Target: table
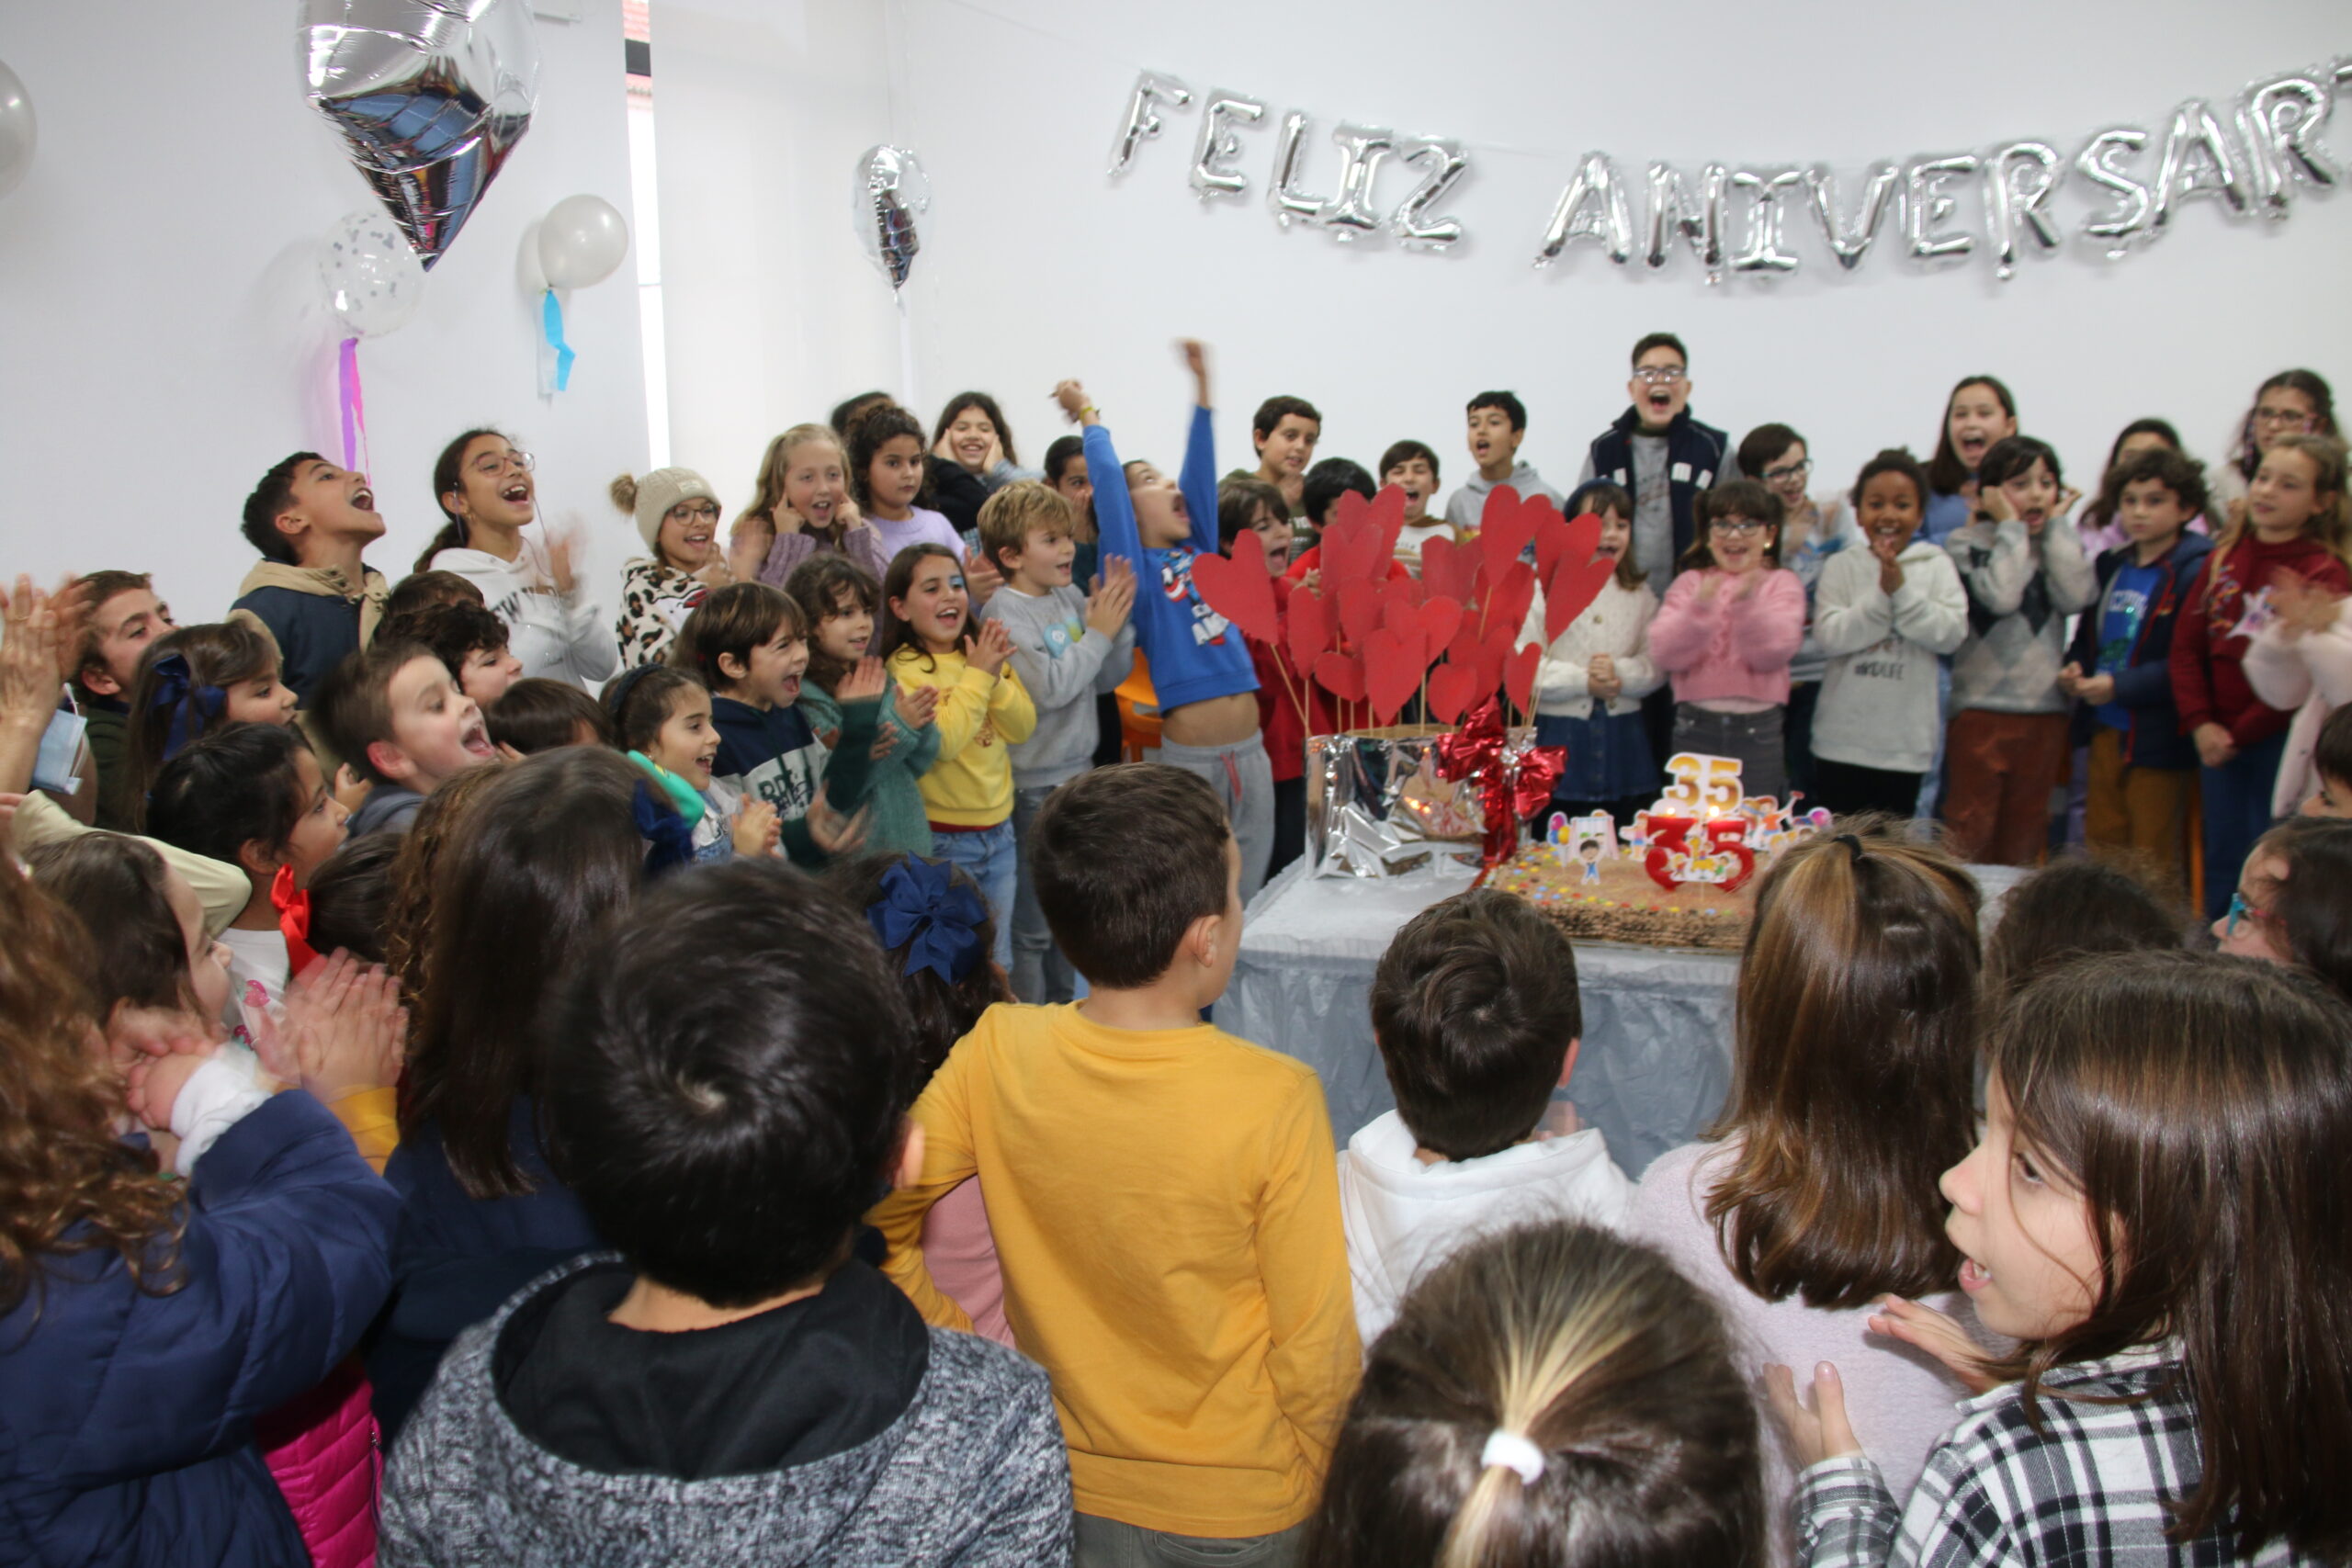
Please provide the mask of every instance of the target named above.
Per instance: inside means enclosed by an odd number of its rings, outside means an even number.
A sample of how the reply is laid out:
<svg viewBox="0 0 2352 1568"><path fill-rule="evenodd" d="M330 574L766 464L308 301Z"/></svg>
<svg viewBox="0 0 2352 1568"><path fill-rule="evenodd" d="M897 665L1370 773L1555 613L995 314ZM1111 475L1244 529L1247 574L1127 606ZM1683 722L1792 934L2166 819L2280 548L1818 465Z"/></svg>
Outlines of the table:
<svg viewBox="0 0 2352 1568"><path fill-rule="evenodd" d="M1341 1145L1359 1128L1395 1106L1370 1030L1369 993L1375 964L1397 930L1424 908L1471 886L1475 869L1441 859L1405 876L1374 880L1312 876L1304 859L1268 884L1250 904L1233 977L1215 1013L1220 1028L1308 1063L1322 1080L1335 1136ZM1617 1164L1635 1179L1659 1153L1690 1141L1719 1113L1729 1088L1737 954L1577 942L1575 946L1584 1021L1583 1044L1566 1094L1586 1123L1600 1127ZM1987 898L1986 929L1996 915L1996 900L2025 874L2010 868L1971 867Z"/></svg>

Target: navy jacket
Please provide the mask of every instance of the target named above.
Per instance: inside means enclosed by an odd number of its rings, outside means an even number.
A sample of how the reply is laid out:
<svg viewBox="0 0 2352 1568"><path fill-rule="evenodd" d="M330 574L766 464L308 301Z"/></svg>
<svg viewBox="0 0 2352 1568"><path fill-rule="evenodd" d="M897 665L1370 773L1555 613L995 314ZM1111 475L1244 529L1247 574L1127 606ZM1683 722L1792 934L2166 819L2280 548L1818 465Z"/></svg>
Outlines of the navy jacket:
<svg viewBox="0 0 2352 1568"><path fill-rule="evenodd" d="M142 1294L111 1249L59 1258L0 1325L0 1562L305 1566L311 1561L253 1438L253 1420L311 1389L351 1351L385 1297L399 1201L357 1156L348 1132L306 1093L279 1094L224 1133L198 1163L190 1182L175 1292Z"/></svg>
<svg viewBox="0 0 2352 1568"><path fill-rule="evenodd" d="M2187 530L2160 564L2164 570L2153 604L2142 622L2127 669L2115 673L2116 701L2131 712L2131 726L2122 732L2126 765L2169 769L2196 768L2199 760L2192 742L2182 735L2169 672L2169 654L2179 614L2199 585L2211 548L2211 539ZM2096 563L2098 593L2080 618L2067 658L2086 674L2095 673L2109 587L2135 547L2128 543L2103 553ZM2090 704L2076 705L2074 725L2075 745L2086 745L2098 726Z"/></svg>
<svg viewBox="0 0 2352 1568"><path fill-rule="evenodd" d="M308 593L283 587L262 587L242 595L231 608L249 611L264 622L277 643L282 661L281 678L307 708L318 682L341 660L360 647L361 601L331 595Z"/></svg>
<svg viewBox="0 0 2352 1568"><path fill-rule="evenodd" d="M1726 433L1695 421L1686 407L1667 427L1668 484L1672 513L1674 558L1678 563L1695 539L1694 509L1696 495L1713 487L1728 467L1731 455ZM1637 412L1630 407L1590 446L1589 458L1595 477L1619 485L1634 494L1639 507L1631 440L1640 425Z"/></svg>
<svg viewBox="0 0 2352 1568"><path fill-rule="evenodd" d="M445 1349L465 1329L490 1318L510 1296L548 1269L604 1245L574 1195L556 1179L542 1152L532 1101L523 1097L510 1110L510 1142L519 1167L535 1187L522 1196L478 1200L467 1194L451 1170L438 1123L428 1121L405 1138L386 1165L384 1176L401 1203L392 1258L392 1299L368 1350L368 1370L386 1450L430 1383Z"/></svg>

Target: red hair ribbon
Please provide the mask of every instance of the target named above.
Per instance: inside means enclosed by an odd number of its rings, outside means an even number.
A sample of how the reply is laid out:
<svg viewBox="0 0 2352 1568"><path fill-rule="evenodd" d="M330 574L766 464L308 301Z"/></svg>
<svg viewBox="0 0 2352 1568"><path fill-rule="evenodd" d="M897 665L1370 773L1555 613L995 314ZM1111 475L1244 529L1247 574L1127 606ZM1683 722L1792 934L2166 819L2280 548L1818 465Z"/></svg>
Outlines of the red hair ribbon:
<svg viewBox="0 0 2352 1568"><path fill-rule="evenodd" d="M279 928L287 945L289 963L288 976L300 976L319 956L309 942L311 911L310 892L297 889L291 865L281 865L271 886L271 902L277 912Z"/></svg>

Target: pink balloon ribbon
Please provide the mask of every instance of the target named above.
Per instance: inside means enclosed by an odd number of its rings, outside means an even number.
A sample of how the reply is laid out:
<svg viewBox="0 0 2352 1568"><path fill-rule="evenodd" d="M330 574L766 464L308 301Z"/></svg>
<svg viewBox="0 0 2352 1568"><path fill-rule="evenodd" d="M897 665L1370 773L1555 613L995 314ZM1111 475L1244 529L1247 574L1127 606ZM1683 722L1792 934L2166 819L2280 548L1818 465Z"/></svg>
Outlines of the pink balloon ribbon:
<svg viewBox="0 0 2352 1568"><path fill-rule="evenodd" d="M348 470L364 471L361 460L367 446L364 402L356 356L359 339L356 336L342 340L339 354L338 391L344 466Z"/></svg>

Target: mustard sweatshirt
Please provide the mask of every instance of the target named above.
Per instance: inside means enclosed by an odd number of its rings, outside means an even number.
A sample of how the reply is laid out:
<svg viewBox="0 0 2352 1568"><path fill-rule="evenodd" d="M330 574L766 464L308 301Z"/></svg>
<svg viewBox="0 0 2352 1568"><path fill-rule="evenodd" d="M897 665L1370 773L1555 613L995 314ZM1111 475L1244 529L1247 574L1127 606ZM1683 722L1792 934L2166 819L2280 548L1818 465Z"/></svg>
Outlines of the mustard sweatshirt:
<svg viewBox="0 0 2352 1568"><path fill-rule="evenodd" d="M1311 1511L1360 1362L1331 1135L1321 1089L1311 1068L1204 1025L1159 1032L1093 1025L1075 1005L1047 1007L993 1006L933 1078L912 1113L926 1134L923 1173L873 1212L888 1242L888 1269L933 1325L968 1329L969 1319L932 1283L919 1247L923 1215L940 1197L974 1174L980 1178L1005 1284L1004 1307L1021 1348L1047 1369L1067 1441L1076 1509L1148 1529L1209 1536L1269 1534L1302 1521Z"/></svg>
<svg viewBox="0 0 2352 1568"><path fill-rule="evenodd" d="M990 829L1009 819L1013 808L1013 784L1008 746L1027 739L1037 724L1035 705L1009 660L995 676L969 667L962 651L932 655L906 647L891 657L888 670L899 684L910 690L928 685L941 690L934 717L940 743L936 759L918 783L931 823L952 828Z"/></svg>

